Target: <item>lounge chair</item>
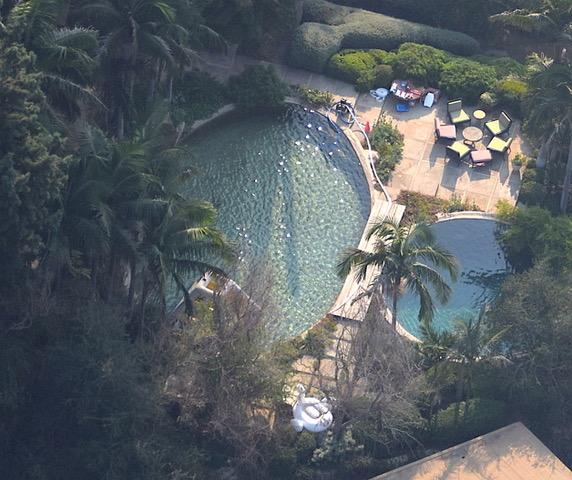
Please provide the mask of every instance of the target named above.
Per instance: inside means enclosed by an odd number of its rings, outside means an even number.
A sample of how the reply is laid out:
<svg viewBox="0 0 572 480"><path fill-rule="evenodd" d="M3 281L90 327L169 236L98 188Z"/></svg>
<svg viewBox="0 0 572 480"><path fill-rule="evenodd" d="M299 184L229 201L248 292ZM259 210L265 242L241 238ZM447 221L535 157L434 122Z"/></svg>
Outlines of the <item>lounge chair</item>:
<svg viewBox="0 0 572 480"><path fill-rule="evenodd" d="M513 138L511 137L505 140L497 136L495 136L489 143L487 146L487 149L494 153L498 153L499 154L504 155L510 152L510 148Z"/></svg>
<svg viewBox="0 0 572 480"><path fill-rule="evenodd" d="M455 125L448 125L442 124L438 118L435 118L435 135L438 140L456 140L456 129Z"/></svg>
<svg viewBox="0 0 572 480"><path fill-rule="evenodd" d="M497 136L501 135L509 130L512 123L511 118L503 111L497 120L491 121L485 123L485 127L489 130L492 135Z"/></svg>
<svg viewBox="0 0 572 480"><path fill-rule="evenodd" d="M455 125L458 124L470 121L470 116L463 110L462 105L462 100L455 100L453 101L449 101L447 105L448 113L451 123Z"/></svg>
<svg viewBox="0 0 572 480"><path fill-rule="evenodd" d="M447 154L452 154L459 162L471 152L471 148L461 141L456 141L451 145L446 147Z"/></svg>
<svg viewBox="0 0 572 480"><path fill-rule="evenodd" d="M479 166L483 166L489 163L493 160L491 151L487 149L480 149L471 151L470 156L470 160L471 166L475 167Z"/></svg>

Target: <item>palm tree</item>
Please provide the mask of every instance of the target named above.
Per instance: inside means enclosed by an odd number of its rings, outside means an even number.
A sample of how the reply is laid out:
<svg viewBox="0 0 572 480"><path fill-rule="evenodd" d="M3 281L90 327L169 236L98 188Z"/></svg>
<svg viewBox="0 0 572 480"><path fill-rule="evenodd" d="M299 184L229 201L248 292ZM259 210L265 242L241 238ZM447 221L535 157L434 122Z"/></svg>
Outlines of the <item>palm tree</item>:
<svg viewBox="0 0 572 480"><path fill-rule="evenodd" d="M103 87L107 103L114 106L113 116L112 120L115 124L118 138L123 138L125 117L131 115L132 102L138 69L145 63L163 63L171 67L175 65L174 48L183 44L188 32L177 20L177 13L174 0L79 0L74 6L74 16L79 22L96 27L102 36L102 44L100 50L100 58L102 69L100 82ZM161 75L157 70L154 75Z"/></svg>
<svg viewBox="0 0 572 480"><path fill-rule="evenodd" d="M531 88L527 103L529 112L527 123L527 129L536 137L542 140L544 145L543 151L555 153L554 147L567 142L567 159L563 181L560 208L563 213L567 211L570 187L572 176L572 67L568 64L547 62L538 66L538 70L533 76L530 81Z"/></svg>
<svg viewBox="0 0 572 480"><path fill-rule="evenodd" d="M397 321L397 304L400 293L405 288L415 293L420 299L419 319L432 319L435 308L430 288L433 289L439 301L446 302L450 295L451 289L438 269L445 270L455 281L457 274L457 264L452 254L437 245L428 224L420 223L407 226L400 226L392 221L384 220L373 225L367 235L368 241L374 240L372 251L366 251L356 248L347 249L343 254L343 258L338 267L338 275L345 278L354 268L357 281L363 281L371 268L379 271L370 286L369 293L383 286L392 299L392 325L396 329Z"/></svg>
<svg viewBox="0 0 572 480"><path fill-rule="evenodd" d="M68 9L68 0L27 0L17 3L9 14L7 20L7 28L13 39L20 41L37 56L36 65L41 75L41 87L47 99L47 105L55 118L60 111L72 119L80 115L80 104L93 105L103 109L103 104L88 85L97 66L94 54L98 45L97 32L90 28L75 27L71 28L59 26Z"/></svg>
<svg viewBox="0 0 572 480"><path fill-rule="evenodd" d="M457 321L453 332L440 332L428 322L423 322L421 326L421 334L422 343L417 347L422 355L426 358L436 371L434 372L439 379L439 373L452 372L455 377L456 389L456 401L459 408L461 401L465 400L465 410L467 406L466 402L472 390L473 377L476 365L486 363L496 365L506 365L510 361L504 356L495 352L494 348L510 328L506 328L496 332L491 331L486 322L486 305L481 310L477 318L461 319ZM458 421L459 409L458 407L455 413L455 425Z"/></svg>

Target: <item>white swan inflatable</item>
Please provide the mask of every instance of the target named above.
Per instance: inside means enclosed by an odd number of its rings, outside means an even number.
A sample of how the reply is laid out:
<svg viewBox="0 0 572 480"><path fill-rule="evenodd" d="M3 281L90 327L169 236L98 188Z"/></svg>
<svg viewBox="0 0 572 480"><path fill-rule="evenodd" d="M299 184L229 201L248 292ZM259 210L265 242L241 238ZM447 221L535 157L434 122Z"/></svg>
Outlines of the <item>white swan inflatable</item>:
<svg viewBox="0 0 572 480"><path fill-rule="evenodd" d="M306 390L303 385L298 384L295 389L297 395L297 399L293 407L293 419L291 423L293 427L298 433L305 429L314 433L319 433L328 429L331 425L333 421L333 416L331 411L331 407L326 398L319 400L317 398L305 396Z"/></svg>

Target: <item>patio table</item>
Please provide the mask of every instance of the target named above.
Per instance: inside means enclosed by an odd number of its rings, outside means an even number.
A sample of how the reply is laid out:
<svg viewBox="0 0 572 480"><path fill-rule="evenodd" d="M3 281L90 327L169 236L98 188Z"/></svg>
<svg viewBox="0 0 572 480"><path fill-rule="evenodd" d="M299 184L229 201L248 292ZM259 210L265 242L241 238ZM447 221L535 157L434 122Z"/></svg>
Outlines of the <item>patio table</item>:
<svg viewBox="0 0 572 480"><path fill-rule="evenodd" d="M483 137L483 132L480 128L472 126L465 128L462 133L464 139L474 145L476 142L480 141Z"/></svg>

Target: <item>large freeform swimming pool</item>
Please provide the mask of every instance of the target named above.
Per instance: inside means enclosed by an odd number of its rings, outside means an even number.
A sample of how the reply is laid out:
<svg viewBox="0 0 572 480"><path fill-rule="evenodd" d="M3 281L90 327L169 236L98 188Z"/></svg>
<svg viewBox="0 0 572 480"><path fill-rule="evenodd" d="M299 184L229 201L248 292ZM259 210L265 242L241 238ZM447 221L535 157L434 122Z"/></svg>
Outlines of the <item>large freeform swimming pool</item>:
<svg viewBox="0 0 572 480"><path fill-rule="evenodd" d="M465 319L470 316L477 316L483 304L492 300L499 292L501 283L509 272L509 267L498 238L503 225L494 220L474 218L444 220L433 224L431 228L439 245L448 250L456 257L459 265L459 277L456 283L449 283L452 288L452 295L448 303L444 305L437 304L433 325L439 330L451 330L458 319ZM420 337L418 316L419 300L414 294L407 292L398 300L398 320L407 331L416 336Z"/></svg>
<svg viewBox="0 0 572 480"><path fill-rule="evenodd" d="M245 115L231 115L196 134L191 141L193 155L188 164L196 169L197 175L185 187L183 194L211 201L219 209L218 225L237 245L240 263L244 265L251 259L263 259L270 264L274 275L274 297L281 313L274 334L281 336L295 335L313 324L326 314L343 283L335 275L335 266L344 247L358 244L369 215L370 199L367 182L357 157L346 137L332 128L323 116L301 107L291 106L283 110ZM169 304L174 305L180 299L174 290Z"/></svg>

